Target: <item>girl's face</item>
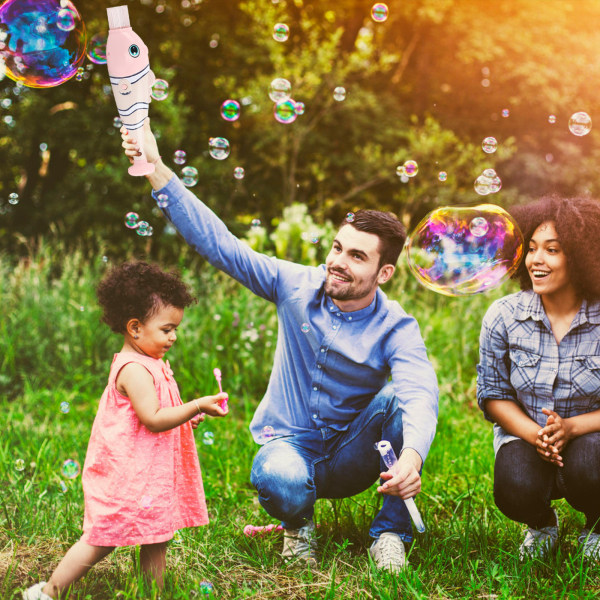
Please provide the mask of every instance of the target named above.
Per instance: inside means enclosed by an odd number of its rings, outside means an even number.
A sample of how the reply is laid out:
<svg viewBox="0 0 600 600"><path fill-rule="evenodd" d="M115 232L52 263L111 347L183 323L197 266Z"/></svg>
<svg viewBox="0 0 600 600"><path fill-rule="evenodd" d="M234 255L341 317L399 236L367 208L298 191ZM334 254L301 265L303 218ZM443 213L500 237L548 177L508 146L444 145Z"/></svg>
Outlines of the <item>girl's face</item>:
<svg viewBox="0 0 600 600"><path fill-rule="evenodd" d="M161 305L157 312L143 323L139 322L136 326L135 334L138 338L132 340L132 344L142 353L155 358L162 358L174 343L177 338L176 333L177 328L183 317L183 309L168 305Z"/></svg>
<svg viewBox="0 0 600 600"><path fill-rule="evenodd" d="M558 240L554 222L549 221L541 224L533 233L525 259L525 263L532 282L533 291L541 295L549 295L568 290L573 291L567 267L567 259Z"/></svg>

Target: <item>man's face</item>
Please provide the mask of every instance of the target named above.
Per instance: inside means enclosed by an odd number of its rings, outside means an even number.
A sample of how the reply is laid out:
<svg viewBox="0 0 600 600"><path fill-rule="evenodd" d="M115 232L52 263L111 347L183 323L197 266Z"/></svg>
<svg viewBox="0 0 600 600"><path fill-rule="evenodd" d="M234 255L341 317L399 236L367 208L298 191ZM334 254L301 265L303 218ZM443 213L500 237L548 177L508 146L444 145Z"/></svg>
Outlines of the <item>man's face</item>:
<svg viewBox="0 0 600 600"><path fill-rule="evenodd" d="M387 281L393 272L394 268L391 264L379 267L380 255L379 246L380 240L377 235L360 231L348 224L341 228L332 244L332 248L326 259L326 272L325 291L343 311L354 311L368 306L374 297L378 285Z"/></svg>

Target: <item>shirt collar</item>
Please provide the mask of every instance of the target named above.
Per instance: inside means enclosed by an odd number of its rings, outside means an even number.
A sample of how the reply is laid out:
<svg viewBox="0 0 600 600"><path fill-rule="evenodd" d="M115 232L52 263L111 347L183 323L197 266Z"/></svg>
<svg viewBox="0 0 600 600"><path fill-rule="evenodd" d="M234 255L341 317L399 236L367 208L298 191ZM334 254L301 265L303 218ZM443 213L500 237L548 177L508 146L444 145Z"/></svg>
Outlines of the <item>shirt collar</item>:
<svg viewBox="0 0 600 600"><path fill-rule="evenodd" d="M352 322L361 320L369 316L376 311L379 289L372 301L367 307L354 311L345 312L335 305L332 299L327 295L325 295L325 305L327 310L330 314L334 314L347 321Z"/></svg>
<svg viewBox="0 0 600 600"><path fill-rule="evenodd" d="M543 321L545 313L540 296L531 290L521 291L519 301L514 312L514 317L516 320L523 321L529 318L533 320ZM589 302L584 299L580 308L572 323L572 327L588 322L592 324L600 324L600 302Z"/></svg>

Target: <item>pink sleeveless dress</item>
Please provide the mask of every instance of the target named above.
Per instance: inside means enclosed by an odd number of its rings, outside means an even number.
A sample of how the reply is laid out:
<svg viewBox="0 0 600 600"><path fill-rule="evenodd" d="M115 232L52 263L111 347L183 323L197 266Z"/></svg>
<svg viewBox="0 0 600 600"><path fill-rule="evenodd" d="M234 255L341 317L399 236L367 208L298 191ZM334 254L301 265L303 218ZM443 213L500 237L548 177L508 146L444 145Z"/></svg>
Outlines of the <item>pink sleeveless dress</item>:
<svg viewBox="0 0 600 600"><path fill-rule="evenodd" d="M85 505L82 541L96 546L121 546L159 543L171 539L175 531L181 528L208 524L208 517L198 457L192 428L189 422L165 432L153 433L140 422L128 398L120 394L115 383L118 373L128 363L135 362L144 366L153 377L156 391L161 408L182 405L178 388L168 363L133 352L115 353L111 367L108 384L101 398L89 441L82 477Z"/></svg>

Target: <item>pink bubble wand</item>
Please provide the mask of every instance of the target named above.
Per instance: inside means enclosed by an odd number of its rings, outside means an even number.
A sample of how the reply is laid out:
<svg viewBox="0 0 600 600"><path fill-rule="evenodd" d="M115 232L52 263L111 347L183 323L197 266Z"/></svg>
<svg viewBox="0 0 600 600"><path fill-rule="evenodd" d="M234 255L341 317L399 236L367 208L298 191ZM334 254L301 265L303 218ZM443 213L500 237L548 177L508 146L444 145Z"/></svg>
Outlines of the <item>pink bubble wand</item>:
<svg viewBox="0 0 600 600"><path fill-rule="evenodd" d="M219 368L214 368L213 371L214 376L218 384L219 389L220 393L223 393L222 385L221 383L222 377L221 372ZM226 411L228 406L227 403L228 398L224 398L221 402L221 408Z"/></svg>

